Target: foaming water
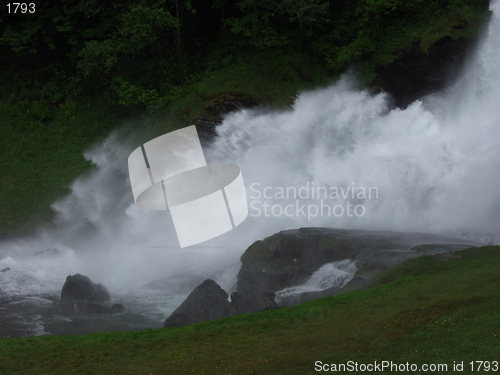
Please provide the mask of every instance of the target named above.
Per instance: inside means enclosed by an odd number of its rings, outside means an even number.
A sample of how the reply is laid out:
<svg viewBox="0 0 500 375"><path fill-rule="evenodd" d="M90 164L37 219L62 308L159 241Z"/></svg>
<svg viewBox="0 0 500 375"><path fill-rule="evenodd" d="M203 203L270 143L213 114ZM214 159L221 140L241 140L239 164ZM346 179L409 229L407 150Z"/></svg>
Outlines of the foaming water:
<svg viewBox="0 0 500 375"><path fill-rule="evenodd" d="M351 260L348 259L340 261L325 264L312 274L308 280L304 284L285 288L276 292L276 300L278 303L283 302L288 298L296 296L299 297L302 293L323 291L323 290L331 288L341 288L347 284L353 277L357 269L356 263Z"/></svg>
<svg viewBox="0 0 500 375"><path fill-rule="evenodd" d="M113 295L154 319L167 315L197 283L206 278L213 278L228 290L234 285L240 255L254 241L283 229L310 226L416 231L451 234L500 243L500 105L500 1L491 5L494 13L483 41L458 80L446 91L415 102L406 109L391 109L386 94L371 95L368 91L356 89L347 75L331 87L300 94L291 110L276 112L245 110L229 115L217 129L218 136L207 151L207 159L235 162L241 168L249 194L253 183L263 187L300 187L308 183L325 187L369 186L378 188L377 199L354 199L366 209L363 216L327 216L251 217L233 231L200 245L180 250L168 212L144 212L134 206L127 173L127 156L139 143L135 137L116 133L84 155L95 165L95 169L74 182L69 195L53 205L56 215L56 223L41 229L36 236L0 243L0 269L11 268L0 274L0 296L57 295L67 275L79 272L107 286ZM51 257L34 255L44 248L57 248L61 252ZM39 322L37 317L36 331L45 333ZM338 200L344 204L348 197Z"/></svg>

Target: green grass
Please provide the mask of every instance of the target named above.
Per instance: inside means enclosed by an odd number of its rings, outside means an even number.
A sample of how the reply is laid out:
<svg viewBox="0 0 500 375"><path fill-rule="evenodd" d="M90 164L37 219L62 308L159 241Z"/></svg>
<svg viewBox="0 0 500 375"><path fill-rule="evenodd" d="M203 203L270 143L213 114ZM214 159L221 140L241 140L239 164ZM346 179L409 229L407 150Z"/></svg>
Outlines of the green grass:
<svg viewBox="0 0 500 375"><path fill-rule="evenodd" d="M68 187L72 181L91 165L83 159L83 151L93 143L101 139L120 123L120 114L108 106L102 104L98 101L68 98L59 103L51 103L51 100L43 97L40 90L27 89L20 94L0 95L0 235L6 235L13 231L20 232L35 220L35 214L40 218L50 218L49 204L69 191Z"/></svg>
<svg viewBox="0 0 500 375"><path fill-rule="evenodd" d="M320 360L326 363L341 363L351 360L367 363L376 360L419 363L453 363L453 361L500 360L500 247L484 247L457 252L450 256L424 257L410 261L386 274L376 285L368 289L311 302L295 307L240 316L185 327L128 332L90 334L83 336L55 336L15 339L0 340L0 375L97 374L314 374L314 361Z"/></svg>
<svg viewBox="0 0 500 375"><path fill-rule="evenodd" d="M18 71L5 70L0 73L4 89L0 92L0 237L24 233L34 227L35 223L49 219L51 215L50 204L68 192L70 184L91 166L84 158L82 153L96 142L102 139L120 124L127 112L105 102L99 95L80 95L81 90L68 80L63 78L51 80L37 72L25 73Z"/></svg>

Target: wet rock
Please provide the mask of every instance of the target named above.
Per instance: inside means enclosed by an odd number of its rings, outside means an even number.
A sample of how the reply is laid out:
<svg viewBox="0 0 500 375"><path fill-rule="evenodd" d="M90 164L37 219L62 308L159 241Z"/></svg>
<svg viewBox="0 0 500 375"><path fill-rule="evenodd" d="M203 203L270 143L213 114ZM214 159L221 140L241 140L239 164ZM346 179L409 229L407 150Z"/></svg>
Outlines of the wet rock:
<svg viewBox="0 0 500 375"><path fill-rule="evenodd" d="M171 327L178 326L222 318L233 314L234 310L231 304L228 300L228 294L213 280L207 279L194 289L186 299L164 322L164 327Z"/></svg>
<svg viewBox="0 0 500 375"><path fill-rule="evenodd" d="M87 314L110 314L111 312L111 306L108 304L102 304L88 301L80 304L75 304L73 305L74 311L74 313Z"/></svg>
<svg viewBox="0 0 500 375"><path fill-rule="evenodd" d="M172 314L166 319L164 323L164 327L179 327L187 325L192 323L191 319L186 315L181 313L175 313L173 314Z"/></svg>
<svg viewBox="0 0 500 375"><path fill-rule="evenodd" d="M111 305L111 298L109 293L105 287L101 284L95 284L86 276L80 274L76 274L67 277L61 292L61 306L64 312L68 314L109 314L123 311L121 308L114 305L119 305L124 309L120 304Z"/></svg>
<svg viewBox="0 0 500 375"><path fill-rule="evenodd" d="M258 293L246 295L238 292L233 292L231 295L231 302L234 308L235 314L241 314L254 312L271 309L275 309L279 307L275 300L275 294L270 291L259 291Z"/></svg>
<svg viewBox="0 0 500 375"><path fill-rule="evenodd" d="M5 267L7 268L3 268L2 270L0 270L1 273L4 273L9 271L12 269L9 267Z"/></svg>
<svg viewBox="0 0 500 375"><path fill-rule="evenodd" d="M111 307L111 314L115 314L125 312L125 306L119 303L114 303Z"/></svg>

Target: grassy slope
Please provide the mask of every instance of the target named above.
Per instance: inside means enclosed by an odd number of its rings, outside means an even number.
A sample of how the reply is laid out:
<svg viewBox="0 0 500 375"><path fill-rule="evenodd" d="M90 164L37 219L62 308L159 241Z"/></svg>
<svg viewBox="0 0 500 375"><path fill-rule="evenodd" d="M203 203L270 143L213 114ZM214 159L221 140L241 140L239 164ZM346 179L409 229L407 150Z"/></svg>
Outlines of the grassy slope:
<svg viewBox="0 0 500 375"><path fill-rule="evenodd" d="M424 257L410 261L386 274L377 285L369 289L315 301L291 308L241 316L179 328L162 329L133 332L104 333L69 337L52 336L20 339L5 339L0 342L0 375L31 374L302 374L313 373L314 360L335 363L356 360L364 363L375 360L389 360L404 362L450 363L463 360L500 360L500 247L485 247L458 252L451 256Z"/></svg>
<svg viewBox="0 0 500 375"><path fill-rule="evenodd" d="M34 120L29 108L24 108L22 104L0 99L0 116L1 120L0 135L0 205L0 235L10 232L14 227L18 231L32 220L35 213L42 217L47 217L49 206L55 199L66 193L70 183L90 165L82 157L83 152L90 144L103 137L119 123L119 116L98 103L87 101L68 101L65 107L56 111L48 123Z"/></svg>

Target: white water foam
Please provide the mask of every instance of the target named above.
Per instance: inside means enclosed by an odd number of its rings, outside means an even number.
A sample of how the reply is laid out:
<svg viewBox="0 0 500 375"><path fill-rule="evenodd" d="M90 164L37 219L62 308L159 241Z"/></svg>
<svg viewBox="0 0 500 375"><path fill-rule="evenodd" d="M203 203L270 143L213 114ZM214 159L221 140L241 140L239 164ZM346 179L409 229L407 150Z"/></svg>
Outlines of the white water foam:
<svg viewBox="0 0 500 375"><path fill-rule="evenodd" d="M357 269L356 263L349 259L345 259L345 260L328 263L322 266L310 276L310 278L303 284L285 288L276 292L275 294L277 303L279 303L283 300L292 296L296 296L306 292L316 292L331 288L342 288L352 279Z"/></svg>

